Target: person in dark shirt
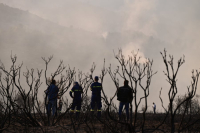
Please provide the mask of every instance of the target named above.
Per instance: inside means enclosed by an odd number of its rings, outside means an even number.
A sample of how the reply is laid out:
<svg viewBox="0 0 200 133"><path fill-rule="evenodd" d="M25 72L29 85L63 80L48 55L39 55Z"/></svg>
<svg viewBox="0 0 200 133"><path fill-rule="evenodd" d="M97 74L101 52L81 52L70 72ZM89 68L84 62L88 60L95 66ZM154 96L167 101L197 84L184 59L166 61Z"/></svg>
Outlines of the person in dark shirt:
<svg viewBox="0 0 200 133"><path fill-rule="evenodd" d="M95 82L91 84L90 88L92 92L91 103L91 111L93 114L96 103L97 105L97 109L98 107L97 113L98 111L97 115L100 119L101 115L101 109L102 105L101 100L101 96L102 84L97 81L99 80L98 76L95 76L94 81L95 79Z"/></svg>
<svg viewBox="0 0 200 133"><path fill-rule="evenodd" d="M48 88L46 93L48 98L48 110L47 111L49 116L51 113L51 108L52 110L52 115L54 116L56 112L57 104L57 98L59 89L58 88L55 84L56 84L56 81L54 80L52 80L52 82L50 86Z"/></svg>
<svg viewBox="0 0 200 133"><path fill-rule="evenodd" d="M76 106L76 117L78 118L80 113L81 107L82 98L81 94L83 93L83 89L82 88L78 83L79 82L74 82L74 86L73 87L69 93L72 98L73 98L73 102L71 108L71 113L73 113ZM71 94L74 93L74 95Z"/></svg>
<svg viewBox="0 0 200 133"><path fill-rule="evenodd" d="M132 89L129 87L128 82L130 81L126 80L124 82L124 86L120 87L117 92L117 100L120 101L119 108L119 119L121 119L121 115L124 104L125 105L126 113L127 120L129 120L129 103L131 103L133 98L133 96Z"/></svg>

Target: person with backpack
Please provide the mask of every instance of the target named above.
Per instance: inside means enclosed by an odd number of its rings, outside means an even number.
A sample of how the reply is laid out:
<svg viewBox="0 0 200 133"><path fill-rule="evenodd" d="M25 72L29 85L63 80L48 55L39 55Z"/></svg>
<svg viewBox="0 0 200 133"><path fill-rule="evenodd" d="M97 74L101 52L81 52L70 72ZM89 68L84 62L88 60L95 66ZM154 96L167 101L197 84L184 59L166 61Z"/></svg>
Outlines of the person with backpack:
<svg viewBox="0 0 200 133"><path fill-rule="evenodd" d="M80 113L81 107L82 98L81 94L83 93L83 89L82 88L78 83L79 82L74 82L74 86L73 87L69 93L71 97L72 99L73 97L73 102L71 108L71 110L70 110L73 115L74 111L74 110L76 106L76 118L78 118ZM74 93L74 95L71 94Z"/></svg>
<svg viewBox="0 0 200 133"><path fill-rule="evenodd" d="M51 84L48 88L46 92L48 99L47 112L50 117L51 111L52 108L52 115L53 117L56 113L57 107L57 98L59 90L57 86L56 85L56 81L54 80L52 80Z"/></svg>
<svg viewBox="0 0 200 133"><path fill-rule="evenodd" d="M100 119L101 115L101 109L102 105L101 100L101 96L102 84L97 81L99 80L98 76L95 76L94 81L95 79L95 82L91 84L90 88L92 92L91 101L91 110L92 114L94 113L95 105L97 105L97 117L99 117Z"/></svg>
<svg viewBox="0 0 200 133"><path fill-rule="evenodd" d="M132 90L129 86L128 83L130 82L127 80L124 81L124 86L120 87L117 92L117 100L120 101L119 106L119 119L121 119L122 110L125 104L126 114L127 120L129 120L129 103L131 103L133 98L133 94Z"/></svg>

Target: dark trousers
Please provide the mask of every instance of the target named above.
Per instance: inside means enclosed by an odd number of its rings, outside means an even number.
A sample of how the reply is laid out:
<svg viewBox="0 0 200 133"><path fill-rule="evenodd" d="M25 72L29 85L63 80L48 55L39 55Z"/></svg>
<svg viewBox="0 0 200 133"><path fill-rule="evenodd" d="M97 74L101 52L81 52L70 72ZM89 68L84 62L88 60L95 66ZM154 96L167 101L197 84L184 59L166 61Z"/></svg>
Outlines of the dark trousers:
<svg viewBox="0 0 200 133"><path fill-rule="evenodd" d="M156 114L156 108L153 107L154 114Z"/></svg>
<svg viewBox="0 0 200 133"><path fill-rule="evenodd" d="M101 99L100 95L99 97L92 96L91 103L91 111L93 114L95 107L96 104L98 109L97 110L98 113L97 114L98 117L101 117L101 108L102 106Z"/></svg>
<svg viewBox="0 0 200 133"><path fill-rule="evenodd" d="M74 99L71 107L71 110L73 113L76 106L76 116L78 117L80 113L81 107L81 101L83 100L79 99Z"/></svg>
<svg viewBox="0 0 200 133"><path fill-rule="evenodd" d="M57 104L57 100L55 99L56 100L52 100L48 102L48 110L47 110L49 117L51 113L51 108L52 110L52 116L56 115Z"/></svg>
<svg viewBox="0 0 200 133"><path fill-rule="evenodd" d="M119 120L121 118L121 114L123 109L124 104L125 105L126 115L128 121L129 119L129 102L120 102L119 107Z"/></svg>

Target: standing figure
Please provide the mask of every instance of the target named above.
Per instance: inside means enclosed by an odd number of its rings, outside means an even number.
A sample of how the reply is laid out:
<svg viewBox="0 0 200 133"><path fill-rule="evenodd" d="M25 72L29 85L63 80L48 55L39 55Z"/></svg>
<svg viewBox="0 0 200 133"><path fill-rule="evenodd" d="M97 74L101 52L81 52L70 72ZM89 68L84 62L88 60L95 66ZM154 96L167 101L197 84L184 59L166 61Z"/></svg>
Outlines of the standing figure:
<svg viewBox="0 0 200 133"><path fill-rule="evenodd" d="M131 103L133 98L133 95L132 90L129 86L128 83L130 82L127 80L124 81L124 86L120 87L117 92L117 100L120 101L119 106L119 120L121 119L121 115L124 104L125 106L126 112L127 122L129 119L129 103Z"/></svg>
<svg viewBox="0 0 200 133"><path fill-rule="evenodd" d="M95 106L96 104L98 109L97 110L98 114L97 112L97 117L99 117L100 119L101 115L101 109L102 105L101 100L101 96L102 84L97 81L99 80L98 76L95 76L94 81L95 79L95 82L91 84L90 88L92 92L91 103L91 111L93 115L94 112Z"/></svg>
<svg viewBox="0 0 200 133"><path fill-rule="evenodd" d="M82 98L81 95L83 93L83 89L82 88L78 83L79 82L74 82L74 86L73 87L69 93L72 98L73 98L73 102L71 108L71 113L73 113L76 106L76 118L78 118L80 113L81 107ZM74 96L71 94L74 93Z"/></svg>
<svg viewBox="0 0 200 133"><path fill-rule="evenodd" d="M48 105L47 110L49 117L51 113L51 108L52 110L52 115L53 117L56 113L57 107L57 98L59 89L58 88L56 85L56 81L54 80L52 80L51 84L48 88L46 92L46 93L48 97Z"/></svg>
<svg viewBox="0 0 200 133"><path fill-rule="evenodd" d="M152 105L153 109L154 114L156 114L156 105L153 101L153 107Z"/></svg>

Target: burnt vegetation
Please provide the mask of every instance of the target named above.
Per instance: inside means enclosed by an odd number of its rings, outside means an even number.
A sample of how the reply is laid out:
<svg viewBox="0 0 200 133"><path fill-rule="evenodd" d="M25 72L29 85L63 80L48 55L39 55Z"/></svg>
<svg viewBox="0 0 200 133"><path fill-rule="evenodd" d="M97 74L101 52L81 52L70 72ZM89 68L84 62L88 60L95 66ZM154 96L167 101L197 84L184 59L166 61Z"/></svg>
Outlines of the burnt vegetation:
<svg viewBox="0 0 200 133"><path fill-rule="evenodd" d="M10 58L12 63L10 67L6 68L0 61L0 132L73 132L77 133L82 132L97 132L108 133L112 132L116 133L127 132L172 132L196 132L200 131L200 105L198 100L199 96L196 94L199 75L200 74L198 70L192 70L191 82L190 86L186 86L188 90L185 95L179 95L180 88L177 87L177 77L179 69L185 62L184 56L175 62L172 55L167 56L166 49L161 54L165 67L164 74L169 85L168 94L162 94L162 89L161 87L159 98L164 111L165 112L154 114L147 111L148 105L148 98L150 91L150 87L153 76L158 72L152 70L153 60L147 59L142 61L137 52L132 54L126 59L120 48L115 57L119 65L114 69L111 65L106 69L104 60L102 68L99 74L100 81L104 87L104 79L105 75L110 77L115 87L112 97L108 97L102 88L102 101L103 105L101 118L97 118L96 114L91 115L90 98L87 93L92 82L94 82L94 73L96 66L94 62L88 73L84 73L81 71L64 65L61 60L54 72L49 72L48 69L49 63L54 57L42 58L44 62L45 70L40 70L28 69L24 72L22 72L23 63L17 64L17 56L13 55ZM45 84L47 89L51 79L57 79L57 85L59 89L59 96L63 102L62 112L52 117L47 115L47 96L44 91L43 99L38 97L38 91L41 87L42 83L42 78L45 78ZM130 120L127 121L124 114L119 121L118 114L118 108L113 101L116 96L118 88L120 87L119 81L123 81L124 80L129 80L129 86L131 87L133 95L133 99L130 105ZM74 81L78 81L83 89L81 114L77 120L75 115L69 112L72 105L64 95L71 87ZM165 108L162 97L164 95L168 95L169 102ZM142 95L137 94L139 90L143 92ZM142 106L142 112L138 109ZM141 103L144 103L143 107Z"/></svg>

